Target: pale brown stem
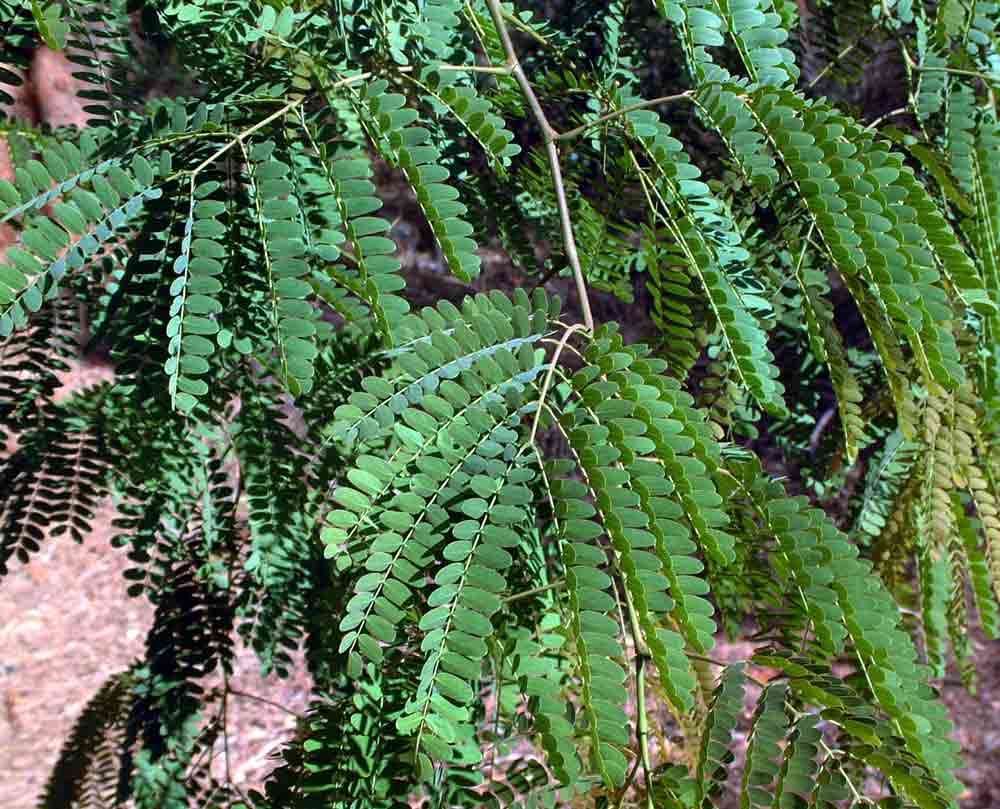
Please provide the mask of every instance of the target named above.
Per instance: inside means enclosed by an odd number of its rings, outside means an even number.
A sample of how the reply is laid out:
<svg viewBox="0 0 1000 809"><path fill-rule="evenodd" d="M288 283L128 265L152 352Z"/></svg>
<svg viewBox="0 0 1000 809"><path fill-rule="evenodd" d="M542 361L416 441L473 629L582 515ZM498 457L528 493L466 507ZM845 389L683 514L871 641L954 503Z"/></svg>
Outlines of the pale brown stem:
<svg viewBox="0 0 1000 809"><path fill-rule="evenodd" d="M569 139L583 133L593 127L635 111L675 101L687 99L692 96L693 91L686 91L679 94L670 95L628 105L571 130L559 134L555 137L560 140Z"/></svg>
<svg viewBox="0 0 1000 809"><path fill-rule="evenodd" d="M565 251L574 276L585 325L588 331L594 331L594 322L587 287L578 255L564 184L556 140L560 137L550 124L519 61L506 25L504 13L498 0L486 0L507 58L508 67L515 78L542 132L555 188Z"/></svg>

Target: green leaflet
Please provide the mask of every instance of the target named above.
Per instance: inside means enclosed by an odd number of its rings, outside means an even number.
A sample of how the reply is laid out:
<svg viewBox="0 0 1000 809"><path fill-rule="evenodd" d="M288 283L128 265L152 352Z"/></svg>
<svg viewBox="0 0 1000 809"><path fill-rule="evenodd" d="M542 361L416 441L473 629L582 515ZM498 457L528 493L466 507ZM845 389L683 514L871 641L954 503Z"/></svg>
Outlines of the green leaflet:
<svg viewBox="0 0 1000 809"><path fill-rule="evenodd" d="M357 559L369 573L357 583L355 598L350 601L340 628L346 632L340 650L351 655L356 645L366 657L377 662L383 654L373 638L364 635L369 617L378 613L391 622L378 640L391 644L395 637L394 625L402 616L398 608L406 605L412 596L411 589L420 586L419 577L430 562L428 553L443 542L449 514L442 506L475 474L481 474L487 465L483 453L491 453L497 435L510 441L510 427L501 427L509 412L501 401L490 400L488 404L469 409L466 415L454 422L451 439L438 442L433 452L429 450L414 459L418 471L408 478L390 477L398 492L389 496L386 486L373 497L386 497L384 506L372 509L367 496L347 487L340 487L334 493L334 499L347 509L332 512L327 518L330 526L324 533L325 542L334 542L359 530L370 543L366 554L356 553ZM447 553L455 556L467 549L457 546ZM487 569L475 571L491 580ZM362 531L362 519L373 527ZM503 590L502 579L499 588L490 584L491 591Z"/></svg>
<svg viewBox="0 0 1000 809"><path fill-rule="evenodd" d="M54 144L40 155L41 159L33 162L15 174L15 183L0 179L0 197L7 208L1 221L5 222L32 210L40 210L63 194L74 189L80 182L87 182L96 174L105 175L116 161L105 160L94 163L98 147L92 136L85 131L80 135L79 144L69 141ZM146 170L148 163L140 157L137 164L142 167L146 185L151 184L153 178Z"/></svg>
<svg viewBox="0 0 1000 809"><path fill-rule="evenodd" d="M788 31L784 29L781 15L773 9L772 0L717 0L717 7L735 44L752 84L782 86L795 83L800 75L792 51L782 45L788 40Z"/></svg>
<svg viewBox="0 0 1000 809"><path fill-rule="evenodd" d="M104 161L94 168L84 168L85 156L93 157L92 141L82 138L83 151L70 144L48 152L44 163L33 159L16 171L16 185L0 180L0 195L11 207L4 219L24 214L20 245L7 248L5 264L0 265L0 338L27 326L32 314L37 313L44 303L58 294L60 282L68 272L78 270L96 258L120 230L139 217L144 206L162 196L162 190L153 186L155 175L149 163L138 155L132 162L133 175L112 161ZM31 212L42 208L58 195L65 195L54 205L53 216Z"/></svg>
<svg viewBox="0 0 1000 809"><path fill-rule="evenodd" d="M523 355L548 330L548 318L558 312L558 303L537 290L532 303L520 289L512 301L499 293L466 299L462 312L449 303L440 303L436 309L425 309L421 316L405 320L401 328L401 346L389 354L397 358L392 378L367 381L364 390L350 395L348 404L337 408L328 436L350 443L370 441L392 427L398 415L410 405L419 404L427 394L437 391L445 381L454 379L464 370L479 364L486 380L501 378L515 354ZM536 369L514 372L507 384L514 388L532 379L538 373Z"/></svg>
<svg viewBox="0 0 1000 809"><path fill-rule="evenodd" d="M306 510L302 490L294 484L304 473L305 460L296 437L282 422L273 402L251 402L241 411L236 446L244 476L250 535L250 551L244 567L259 589L249 589L248 596L240 606L240 616L245 620L238 629L260 657L264 674L274 671L285 677L293 666L289 651L308 622L312 577L301 575L301 567L310 565L315 555L312 545L306 541L308 529L302 512Z"/></svg>
<svg viewBox="0 0 1000 809"><path fill-rule="evenodd" d="M579 199L572 214L577 224L575 229L583 274L595 289L611 292L624 301L633 301L631 272L633 256L631 246L620 234L612 221L607 220L583 199Z"/></svg>
<svg viewBox="0 0 1000 809"><path fill-rule="evenodd" d="M74 78L81 82L79 92L83 111L88 114L87 126L119 125L123 116L122 110L133 95L133 87L123 71L109 69L112 64L121 65L128 64L131 56L129 38L130 33L128 12L122 3L110 3L100 12L74 6L64 7L64 13L58 26L62 49L76 68ZM100 32L95 32L94 24L98 19L101 24Z"/></svg>
<svg viewBox="0 0 1000 809"><path fill-rule="evenodd" d="M694 409L692 398L680 388L676 381L662 375L663 362L652 358L645 358L632 367L643 376L645 384L659 388L660 396L669 404L671 418L681 425L680 436L670 422L650 423L655 432L651 435L664 462L664 468L671 483L676 488L679 504L705 554L722 568L735 561L734 538L726 530L730 519L721 507L722 503L714 477L719 465L719 446L711 435L703 413ZM698 635L709 626L703 623ZM703 612L704 605L700 605L696 612ZM692 457L685 457L689 448ZM705 641L695 642L696 648Z"/></svg>
<svg viewBox="0 0 1000 809"><path fill-rule="evenodd" d="M800 719L785 751L777 788L775 805L797 805L797 800L811 789L811 797L818 801L842 799L845 795L827 781L822 769L836 759L827 752L817 778L815 755L817 746L823 746L816 725L820 718L835 725L853 742L847 755L863 765L879 767L896 789L918 805L930 809L949 805L933 772L906 746L906 742L887 728L865 698L823 664L814 664L791 653L772 650L754 658L758 662L778 669L788 676L788 691L797 699L821 709L821 714L807 714ZM837 770L842 775L851 771L840 765ZM789 794L790 789L799 795Z"/></svg>
<svg viewBox="0 0 1000 809"><path fill-rule="evenodd" d="M904 353L901 336L896 333L888 316L877 297L867 293L861 279L845 277L844 281L852 296L858 303L861 314L871 337L886 377L895 408L900 431L907 440L914 439L917 433L918 407L909 376L913 371Z"/></svg>
<svg viewBox="0 0 1000 809"><path fill-rule="evenodd" d="M575 737L575 729L565 703L563 690L566 673L560 666L560 655L569 643L568 633L558 634L550 629L556 628L562 632L563 615L550 611L546 617L553 619L547 622L543 619L542 626L551 631L542 635L539 642L519 638L513 650L512 659L512 672L523 685L518 689L529 699L536 730L541 736L541 743L549 763L560 784L567 785L581 783L582 764Z"/></svg>
<svg viewBox="0 0 1000 809"><path fill-rule="evenodd" d="M102 455L99 435L85 410L71 404L51 407L50 416L28 430L5 467L7 504L0 518L0 574L5 573L12 557L25 564L40 548L45 539L66 536L81 544L88 535L94 512L109 490L105 481L109 468L108 459Z"/></svg>
<svg viewBox="0 0 1000 809"><path fill-rule="evenodd" d="M813 589L819 582L806 580L801 592L810 608L819 639L823 642L823 624L836 628L838 641L845 640L852 644L855 656L871 687L873 700L892 718L894 731L904 749L924 765L946 794L953 795L960 787L951 774L957 747L947 738L949 723L943 708L929 697L926 689L927 669L917 664L916 650L911 639L900 626L900 617L894 601L877 577L872 577L870 563L859 559L856 548L825 518L819 517L812 531L814 539L810 541L827 559L820 568L810 564L809 570L825 569L823 590L834 593L835 602ZM793 513L794 501L775 500L768 504L768 511ZM809 538L809 531L795 530L789 538L795 543ZM785 553L791 561L793 545L785 545Z"/></svg>
<svg viewBox="0 0 1000 809"><path fill-rule="evenodd" d="M459 44L461 15L463 7L459 0L428 0L414 16L412 23L414 36L420 39L423 46L433 59L449 60L452 52Z"/></svg>
<svg viewBox="0 0 1000 809"><path fill-rule="evenodd" d="M946 58L938 53L928 52L924 57L921 66L932 69L921 72L917 92L917 112L922 119L926 119L938 112L942 108L944 101L944 93L948 79L947 73L939 68L945 68L947 62Z"/></svg>
<svg viewBox="0 0 1000 809"><path fill-rule="evenodd" d="M918 447L915 443L904 440L898 429L888 436L878 457L878 463L871 464L865 483L865 494L859 511L855 520L855 530L876 538L886 526L895 503L895 499L914 464L914 454Z"/></svg>
<svg viewBox="0 0 1000 809"><path fill-rule="evenodd" d="M701 806L706 799L713 799L721 790L731 756L729 749L732 742L732 735L741 712L745 685L745 676L742 665L732 665L723 669L703 730L701 749L697 765L695 806Z"/></svg>
<svg viewBox="0 0 1000 809"><path fill-rule="evenodd" d="M504 173L510 166L512 158L521 152L520 146L512 142L515 135L507 129L504 119L495 112L491 101L479 95L474 87L458 85L459 74L455 71L432 71L426 76L422 85L428 93L431 105L443 108L466 129L492 161L497 172Z"/></svg>
<svg viewBox="0 0 1000 809"><path fill-rule="evenodd" d="M584 797L589 788L586 782L564 789L560 789L551 783L548 774L540 762L530 760L514 764L502 779L490 784L489 801L485 805L491 809L502 809L509 806L553 806L557 800L567 800L577 795ZM518 802L519 797L523 798L523 803Z"/></svg>
<svg viewBox="0 0 1000 809"><path fill-rule="evenodd" d="M971 194L976 212L963 223L965 231L976 248L987 293L994 308L1000 304L1000 224L994 207L1000 195L1000 128L985 120L977 126L971 107L971 91L955 92L950 121L951 126L949 147L956 175L964 190ZM973 298L987 314L996 314L983 306L983 302Z"/></svg>
<svg viewBox="0 0 1000 809"><path fill-rule="evenodd" d="M741 809L768 806L779 803L777 796L771 793L782 766L778 763L781 753L780 743L784 741L788 728L788 720L785 710L787 684L777 683L766 687L758 701L752 722L753 726L747 748L740 800Z"/></svg>
<svg viewBox="0 0 1000 809"><path fill-rule="evenodd" d="M419 203L432 228L451 271L462 280L469 281L478 275L481 260L475 252L477 245L470 237L474 229L463 218L467 209L458 199L458 191L446 182L450 173L436 162L440 158L437 148L428 143L430 133L424 128L410 125L419 117L416 112L404 106L405 96L386 92L389 82L379 81L366 86L359 100L359 106L372 132L375 143L385 158L402 169L415 192Z"/></svg>
<svg viewBox="0 0 1000 809"><path fill-rule="evenodd" d="M783 500L772 500L766 505L769 529L777 539L781 560L788 566L784 572L799 588L805 610L811 621L819 642L831 651L842 650L846 632L842 626L843 614L837 605L835 591L831 590L832 576L826 571L839 559L834 555L838 550L842 558L850 558L849 547L836 541L827 543L823 541L827 536L832 540L835 534L820 512L808 509L804 498Z"/></svg>
<svg viewBox="0 0 1000 809"><path fill-rule="evenodd" d="M527 485L533 475L517 445L522 389L540 372L531 347L531 328L544 328L551 311L546 297L537 295L533 305L523 293L514 300L483 296L462 311L444 305L408 322L409 343L394 352L401 376L369 380L367 398L338 411L336 417L356 426L371 417L378 430L391 429L399 443L387 462L365 454L332 496L339 508L329 513L323 540L348 551L342 562L360 564L364 570L342 621L340 650L350 658L350 670L360 674L366 659L378 664L397 639L397 628L437 552L446 560L427 601L429 609L419 620L424 658L420 687L397 724L402 733L413 736L422 772L429 772L430 761L448 761L458 754L468 716L463 704L472 698L468 683L476 680L486 653L490 616L500 609L505 570L518 539L514 529L526 519ZM363 427L341 427L338 434L370 440ZM357 419L358 404L393 420L382 425L377 415ZM477 496L455 500L457 494L471 486ZM383 412L369 406L380 399L391 404Z"/></svg>
<svg viewBox="0 0 1000 809"><path fill-rule="evenodd" d="M690 73L696 84L729 81L732 77L728 70L715 62L707 48L725 46L727 33L735 47L751 85L782 86L795 83L799 75L794 55L784 44L788 39L787 21L789 16L788 3L782 2L775 4L770 0L699 0L683 3L672 0L658 0L657 6L661 14L676 27L684 47Z"/></svg>
<svg viewBox="0 0 1000 809"><path fill-rule="evenodd" d="M700 179L701 173L689 160L680 144L652 111L638 110L627 114L630 133L639 140L652 164L652 177L633 159L656 215L668 229L680 249L690 274L698 278L732 355L741 379L761 406L777 415L786 411L782 398L783 389L763 332L730 279L738 267L749 258L740 233L726 208Z"/></svg>
<svg viewBox="0 0 1000 809"><path fill-rule="evenodd" d="M315 341L317 312L306 299L312 293L312 287L302 278L308 274L307 251L299 207L289 176L289 165L273 156L274 144L266 141L254 146L250 153L254 166L252 171L255 190L255 203L269 293L271 324L282 373L294 396L307 393L312 389L314 372L313 364L318 352Z"/></svg>

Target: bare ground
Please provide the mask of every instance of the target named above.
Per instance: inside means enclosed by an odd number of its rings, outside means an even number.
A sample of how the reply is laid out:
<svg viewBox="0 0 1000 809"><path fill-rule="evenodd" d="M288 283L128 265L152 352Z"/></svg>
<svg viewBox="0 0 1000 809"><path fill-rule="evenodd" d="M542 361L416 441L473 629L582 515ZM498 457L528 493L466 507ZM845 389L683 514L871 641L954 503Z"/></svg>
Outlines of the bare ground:
<svg viewBox="0 0 1000 809"><path fill-rule="evenodd" d="M81 710L107 678L125 669L141 654L154 611L145 598L128 598L122 575L128 564L124 552L110 547L112 508L106 505L99 514L92 534L82 546L64 537L49 540L29 564L13 569L5 579L0 600L0 742L0 805L8 809L26 809L35 805L60 750ZM309 677L300 669L287 680L260 676L253 652L241 647L236 656L230 688L241 693L229 702L229 767L235 782L243 788L257 787L273 766L272 755L291 735L297 718L290 712L303 713L308 703ZM212 768L221 776L227 764L220 747ZM251 697L262 697L286 709L275 706Z"/></svg>

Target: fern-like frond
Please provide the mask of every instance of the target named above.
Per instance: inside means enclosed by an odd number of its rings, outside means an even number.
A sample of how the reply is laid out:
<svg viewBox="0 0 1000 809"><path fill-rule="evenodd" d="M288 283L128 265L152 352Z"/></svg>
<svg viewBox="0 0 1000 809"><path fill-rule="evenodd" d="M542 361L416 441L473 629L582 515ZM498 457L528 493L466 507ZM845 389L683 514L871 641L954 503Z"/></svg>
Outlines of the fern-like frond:
<svg viewBox="0 0 1000 809"><path fill-rule="evenodd" d="M132 52L129 36L129 20L127 6L117 0L103 0L96 5L69 1L63 5L63 14L56 26L65 32L51 43L60 46L69 62L76 68L71 75L79 84L78 94L83 103L83 111L89 114L89 125L109 124L113 126L119 123L123 114L122 108L133 97L128 75Z"/></svg>
<svg viewBox="0 0 1000 809"><path fill-rule="evenodd" d="M96 809L117 804L120 796L118 778L119 760L126 752L123 747L126 723L132 699L132 676L129 671L110 676L80 713L47 781L37 809Z"/></svg>
<svg viewBox="0 0 1000 809"><path fill-rule="evenodd" d="M722 789L732 757L730 747L742 708L746 679L743 665L736 664L725 668L720 677L705 724L696 772L694 806L701 806L706 799L715 799Z"/></svg>
<svg viewBox="0 0 1000 809"><path fill-rule="evenodd" d="M155 173L149 162L137 155L127 169L115 161L100 161L92 165L96 144L84 136L80 149L68 142L43 154L43 160L30 160L24 168L17 168L16 185L0 179L0 196L6 209L2 222L21 217L20 245L7 249L6 263L0 267L0 335L5 336L26 326L30 315L40 309L44 301L53 297L67 272L81 268L100 252L102 246L121 228L137 217L146 204L162 195L161 189L155 186ZM35 212L52 202L52 216Z"/></svg>
<svg viewBox="0 0 1000 809"><path fill-rule="evenodd" d="M850 464L856 460L859 448L865 440L865 429L861 406L863 395L860 385L849 363L843 339L836 326L833 311L828 300L829 284L823 272L799 265L796 271L796 280L799 286L811 348L816 358L828 366L836 395L847 459Z"/></svg>
<svg viewBox="0 0 1000 809"><path fill-rule="evenodd" d="M753 726L748 744L740 800L741 809L760 806L770 806L778 803L777 797L771 793L780 772L779 758L781 751L780 743L784 741L788 728L788 719L785 708L787 685L781 682L766 687L758 701L752 721Z"/></svg>
<svg viewBox="0 0 1000 809"><path fill-rule="evenodd" d="M749 255L742 243L742 237L724 203L717 199L701 179L701 172L688 158L681 145L653 112L639 109L626 115L630 132L641 144L651 166L645 168L634 154L632 159L655 214L678 246L690 273L699 280L743 383L762 406L777 414L784 413L783 392L765 334L734 285L731 277Z"/></svg>
<svg viewBox="0 0 1000 809"><path fill-rule="evenodd" d="M209 372L209 360L216 347L213 339L220 329L215 317L223 308L216 297L223 287L217 277L222 271L221 258L226 254L220 240L225 228L216 218L226 210L224 204L208 197L219 185L217 181L196 186L192 186L179 254L173 263L173 270L178 276L171 286L171 318L167 326L168 356L164 369L168 376L172 404L183 413L194 409L199 397L208 393L208 384L199 377Z"/></svg>
<svg viewBox="0 0 1000 809"><path fill-rule="evenodd" d="M1000 628L997 599L991 587L991 576L983 553L980 548L979 535L980 524L968 516L963 501L957 494L953 494L954 518L962 539L968 559L971 588L984 635L990 640L1000 636Z"/></svg>
<svg viewBox="0 0 1000 809"><path fill-rule="evenodd" d="M97 507L107 491L108 458L85 413L77 412L71 402L48 411L40 426L25 435L21 446L0 464L3 498L0 514L0 572L6 573L8 560L14 556L23 564L38 550L46 537L56 537L66 533L77 542L83 542L89 532Z"/></svg>
<svg viewBox="0 0 1000 809"><path fill-rule="evenodd" d="M420 117L416 111L406 107L404 95L387 92L389 84L383 80L366 86L359 97L358 108L371 132L375 145L385 159L403 171L414 190L418 201L436 237L449 268L460 280L469 281L479 274L481 259L475 252L477 245L470 237L474 229L464 219L466 208L458 199L458 191L446 182L450 173L439 164L440 152L429 140L430 133L425 128L411 125Z"/></svg>
<svg viewBox="0 0 1000 809"><path fill-rule="evenodd" d="M393 255L397 245L387 236L391 226L383 217L373 216L382 206L371 180L372 168L366 155L359 153L332 153L321 137L313 137L307 123L306 131L315 150L314 161L302 173L303 205L307 205L307 216L317 228L311 240L312 251L324 264L318 273L329 276L336 300L326 298L337 309L357 321L364 321L365 311L354 312L345 292L364 303L374 317L385 342L391 344L396 323L410 310L407 302L395 294L405 286L405 281L397 275L402 264Z"/></svg>
<svg viewBox="0 0 1000 809"><path fill-rule="evenodd" d="M657 0L656 6L660 14L677 28L688 64L688 70L697 83L709 81L727 81L730 77L729 71L716 64L707 48L724 46L725 42L724 31L724 21L719 12L716 0L699 0L683 3L678 0Z"/></svg>
<svg viewBox="0 0 1000 809"><path fill-rule="evenodd" d="M318 551L309 540L309 528L303 513L307 508L301 483L306 477L307 456L299 441L270 404L258 400L246 403L241 411L235 439L249 510L250 548L244 567L255 586L246 586L239 611L244 620L239 630L258 654L265 674L274 670L287 675L291 664L290 652L297 646L310 621L311 598L316 587Z"/></svg>
<svg viewBox="0 0 1000 809"><path fill-rule="evenodd" d="M940 283L937 260L953 262L963 253L950 229L900 156L871 139L850 120L818 105L807 105L794 94L760 90L746 96L748 107L795 184L828 252L843 275L866 278L866 295L872 295L900 334L905 335L928 381L952 386L964 378L954 339L946 323L953 314ZM870 331L879 325L869 320Z"/></svg>
<svg viewBox="0 0 1000 809"><path fill-rule="evenodd" d="M818 769L817 757L822 736L821 730L817 727L821 721L818 714L807 714L795 721L786 747L782 756L773 805L778 809L790 809L811 798Z"/></svg>
<svg viewBox="0 0 1000 809"><path fill-rule="evenodd" d="M60 295L45 304L33 319L30 328L14 332L0 341L0 429L5 439L11 441L20 433L39 427L47 416L56 391L62 384L59 374L69 370L68 360L77 352L76 339L78 312L67 296Z"/></svg>
<svg viewBox="0 0 1000 809"><path fill-rule="evenodd" d="M717 0L717 6L725 24L725 28L732 38L750 80L755 85L785 86L796 82L800 74L794 56L790 49L783 46L788 39L788 32L783 26L783 18L774 8L772 0Z"/></svg>
<svg viewBox="0 0 1000 809"><path fill-rule="evenodd" d="M268 282L272 325L282 374L294 395L311 392L314 374L313 363L318 353L315 343L317 312L306 300L313 290L304 279L309 270L305 257L306 247L302 226L302 215L289 178L290 166L273 156L274 143L265 141L255 145L250 151L253 183L252 195L263 248L262 253ZM390 242L390 250L396 246Z"/></svg>
<svg viewBox="0 0 1000 809"><path fill-rule="evenodd" d="M920 445L905 440L899 431L894 431L887 436L879 454L873 457L868 469L862 503L855 520L856 530L877 538L886 528L888 522L892 519L898 496L906 484L915 461L915 455Z"/></svg>

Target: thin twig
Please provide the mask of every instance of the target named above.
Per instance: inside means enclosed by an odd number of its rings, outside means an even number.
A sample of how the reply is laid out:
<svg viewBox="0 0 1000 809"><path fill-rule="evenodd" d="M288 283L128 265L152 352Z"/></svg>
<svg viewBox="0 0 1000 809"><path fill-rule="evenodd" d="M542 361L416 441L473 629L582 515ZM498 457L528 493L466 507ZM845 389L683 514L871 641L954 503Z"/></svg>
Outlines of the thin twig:
<svg viewBox="0 0 1000 809"><path fill-rule="evenodd" d="M305 715L296 712L279 703L267 698L237 690L230 687L227 693L232 696L248 699L262 703L278 709L300 720L304 719Z"/></svg>
<svg viewBox="0 0 1000 809"><path fill-rule="evenodd" d="M636 660L636 692L638 714L637 723L637 739L644 771L647 809L654 809L653 795L652 769L649 751L648 719L645 698L645 670L646 656L639 654Z"/></svg>
<svg viewBox="0 0 1000 809"><path fill-rule="evenodd" d="M500 75L510 75L512 69L508 66L491 66L469 65L440 64L434 66L434 69L440 71L460 71L480 73Z"/></svg>
<svg viewBox="0 0 1000 809"><path fill-rule="evenodd" d="M241 144L254 133L293 110L304 102L308 96L302 96L292 101L287 103L270 115L261 120L225 144L194 168L191 172L192 183L199 173L235 146Z"/></svg>
<svg viewBox="0 0 1000 809"><path fill-rule="evenodd" d="M502 677L502 660L500 666L498 666L495 654L495 645L490 652L490 662L496 684L495 709L493 729L493 738L498 740L500 736L499 732L501 715L503 678ZM489 779L491 782L495 780L495 774L496 756L498 745L494 744L491 748L489 770Z"/></svg>
<svg viewBox="0 0 1000 809"><path fill-rule="evenodd" d="M685 651L685 655L691 659L711 664L716 666L723 667L730 665L730 664L720 660L691 652L689 651Z"/></svg>
<svg viewBox="0 0 1000 809"><path fill-rule="evenodd" d="M585 327L579 323L575 323L564 331L558 345L552 355L552 361L549 365L549 369L545 376L545 381L542 385L542 389L538 397L538 408L535 412L535 419L531 426L531 433L528 437L528 443L534 446L535 436L538 432L538 423L542 417L542 407L549 392L549 387L552 383L552 377L555 372L560 357L574 331L583 331Z"/></svg>
<svg viewBox="0 0 1000 809"><path fill-rule="evenodd" d="M556 142L559 135L551 126L519 61L505 22L505 15L499 0L486 0L507 58L509 69L516 79L538 125L541 129L552 174L560 216L561 227L566 255L575 277L578 295L585 325L588 331L594 331L594 322L587 287L577 251Z"/></svg>
<svg viewBox="0 0 1000 809"><path fill-rule="evenodd" d="M559 140L569 139L578 135L593 127L635 111L644 109L675 101L688 99L692 97L694 91L686 91L678 94L670 95L628 105L575 128L561 133L555 137Z"/></svg>
<svg viewBox="0 0 1000 809"><path fill-rule="evenodd" d="M940 72L957 75L967 76L980 79L988 83L996 83L996 78L978 71L940 66L921 66L914 63L910 67L917 72Z"/></svg>
<svg viewBox="0 0 1000 809"><path fill-rule="evenodd" d="M848 775L844 770L841 757L842 751L831 749L821 737L818 742L828 756L835 759L844 781L848 786L853 796L850 807L852 807L858 804L865 805L875 805L873 801L866 797L860 794Z"/></svg>
<svg viewBox="0 0 1000 809"><path fill-rule="evenodd" d="M505 11L503 13L503 19L513 24L517 30L533 39L538 43L546 47L552 47L551 43L529 26L512 14Z"/></svg>
<svg viewBox="0 0 1000 809"><path fill-rule="evenodd" d="M725 668L731 664L713 658L698 654L685 650L685 654L689 659L704 662L713 665ZM749 680L761 687L766 687L768 683L754 676L744 672L744 676Z"/></svg>
<svg viewBox="0 0 1000 809"><path fill-rule="evenodd" d="M872 121L866 128L870 130L875 129L887 119L909 112L909 107L901 107L888 112Z"/></svg>
<svg viewBox="0 0 1000 809"><path fill-rule="evenodd" d="M565 584L565 579L559 579L551 583L520 592L507 597L503 599L503 603L507 604L547 592L551 590L562 588Z"/></svg>
<svg viewBox="0 0 1000 809"><path fill-rule="evenodd" d="M235 146L242 143L253 134L296 108L306 101L309 96L304 95L284 105L278 110L244 131L224 145L194 168L191 173L192 181L201 171ZM363 73L336 82L325 90L331 90L370 78L371 73Z"/></svg>
<svg viewBox="0 0 1000 809"><path fill-rule="evenodd" d="M618 797L615 805L615 809L619 809L623 806L626 795L631 787L641 762L640 757L636 757L623 785L618 791Z"/></svg>
<svg viewBox="0 0 1000 809"><path fill-rule="evenodd" d="M563 268L558 266L554 266L549 270L526 291L530 294L536 289L544 286L558 274Z"/></svg>
<svg viewBox="0 0 1000 809"><path fill-rule="evenodd" d="M832 58L821 71L817 73L814 79L806 85L806 89L810 90L823 80L823 77L835 67L839 61L861 44L861 40L857 39Z"/></svg>
<svg viewBox="0 0 1000 809"><path fill-rule="evenodd" d="M907 67L917 72L942 72L948 74L967 76L980 79L985 82L990 86L994 85L998 78L978 71L944 66L922 65L918 64L914 59L905 45L902 50L904 61Z"/></svg>
<svg viewBox="0 0 1000 809"><path fill-rule="evenodd" d="M541 418L542 406L545 401L560 355L565 348L571 335L576 331L582 331L585 327L580 324L573 324L564 332L554 353L540 393L538 408L536 412L528 442L533 446Z"/></svg>

